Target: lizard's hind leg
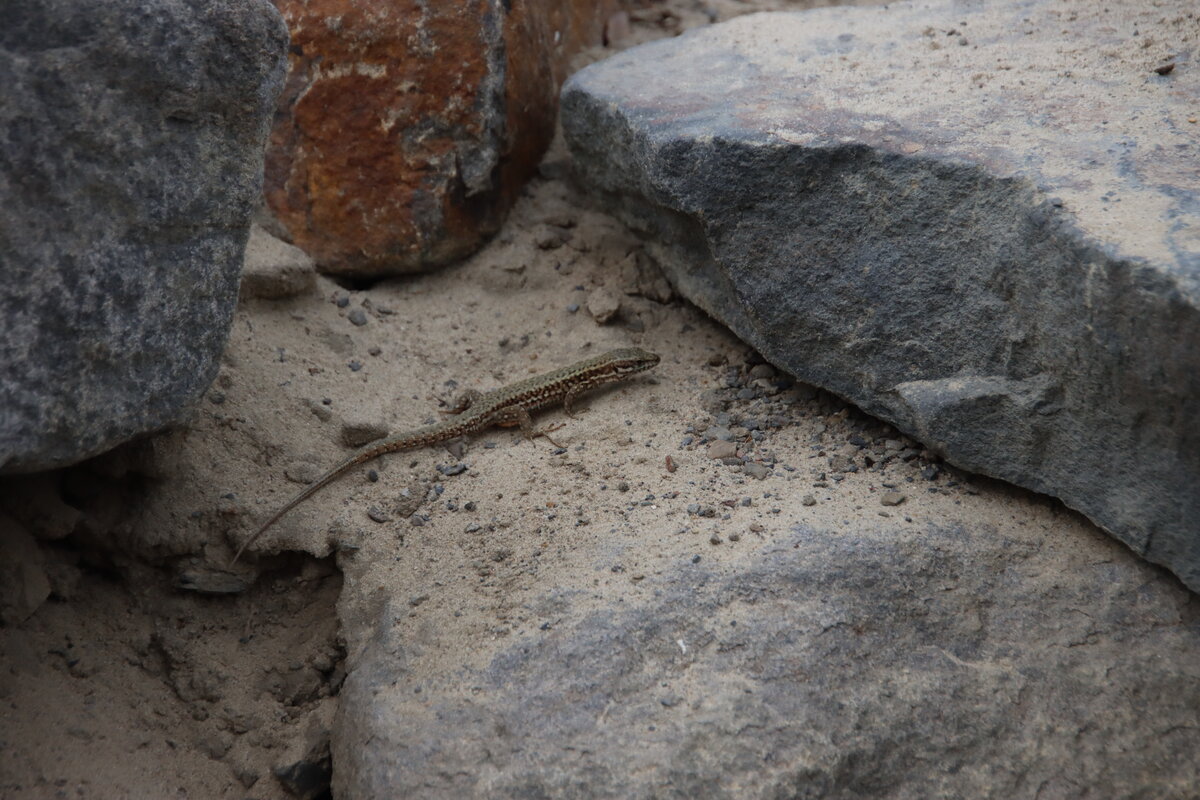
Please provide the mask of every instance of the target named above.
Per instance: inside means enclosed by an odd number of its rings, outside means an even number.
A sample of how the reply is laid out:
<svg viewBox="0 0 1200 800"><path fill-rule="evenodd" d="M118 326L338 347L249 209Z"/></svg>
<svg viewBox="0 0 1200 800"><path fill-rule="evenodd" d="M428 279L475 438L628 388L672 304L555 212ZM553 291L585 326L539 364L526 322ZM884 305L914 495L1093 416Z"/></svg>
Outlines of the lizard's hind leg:
<svg viewBox="0 0 1200 800"><path fill-rule="evenodd" d="M513 406L498 413L492 423L498 426L505 427L520 426L525 438L531 441L536 438L544 438L556 448L565 449L562 445L553 440L549 434L564 427L562 423L551 425L539 430L534 428L529 412L523 406Z"/></svg>

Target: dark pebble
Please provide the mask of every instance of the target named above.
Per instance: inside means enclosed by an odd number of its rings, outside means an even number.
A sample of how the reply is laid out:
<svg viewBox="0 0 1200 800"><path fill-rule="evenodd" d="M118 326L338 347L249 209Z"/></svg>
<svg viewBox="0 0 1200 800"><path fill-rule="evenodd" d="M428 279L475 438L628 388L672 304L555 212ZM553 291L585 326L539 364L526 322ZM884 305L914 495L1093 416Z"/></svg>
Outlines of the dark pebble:
<svg viewBox="0 0 1200 800"><path fill-rule="evenodd" d="M367 324L368 320L365 310L361 309L355 309L349 313L348 318L351 323L356 326L363 326Z"/></svg>

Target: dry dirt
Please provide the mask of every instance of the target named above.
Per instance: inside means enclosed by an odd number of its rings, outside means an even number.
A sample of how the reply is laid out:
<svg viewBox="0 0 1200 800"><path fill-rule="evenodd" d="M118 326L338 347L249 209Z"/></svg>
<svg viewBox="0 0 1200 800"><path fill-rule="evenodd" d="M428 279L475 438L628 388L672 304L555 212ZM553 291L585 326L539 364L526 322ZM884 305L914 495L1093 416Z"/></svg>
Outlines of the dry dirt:
<svg viewBox="0 0 1200 800"><path fill-rule="evenodd" d="M34 531L53 594L27 620L0 628L0 795L7 798L290 797L274 770L300 764L298 779L320 797L324 748L344 671L389 595L405 600L412 638L434 643L449 662L525 625L518 596L588 568L594 548L618 546L626 553L620 573L594 579L630 581L687 551L714 558L744 539L764 540L798 519L829 526L970 521L1047 546L1099 545L1112 557L1132 557L1052 500L947 469L900 435L822 392L789 384L724 330L664 288L638 242L569 183L567 159L559 142L498 237L473 258L435 274L352 288L318 276L314 288L286 300L245 299L239 306L219 378L187 426L66 471L0 482L2 506ZM587 399L588 412L570 421L554 410L542 419L568 423L557 435L566 452L510 431L491 431L465 443L465 473L442 473L459 460L442 447L390 456L348 475L282 519L233 574L217 568L258 523L320 471L351 451L345 442L367 430L407 430L434 420L437 409L464 388L490 388L615 347L639 345L664 357L654 373ZM639 12L624 46L744 12L807 4L671 2ZM697 435L716 423L728 427L751 466L728 466L713 458ZM849 438L897 443L890 452L859 449ZM858 472L833 473L830 456L854 459ZM620 310L603 325L591 313L616 300ZM54 520L75 515L75 532L64 538ZM880 503L892 489L905 497L899 506Z"/></svg>

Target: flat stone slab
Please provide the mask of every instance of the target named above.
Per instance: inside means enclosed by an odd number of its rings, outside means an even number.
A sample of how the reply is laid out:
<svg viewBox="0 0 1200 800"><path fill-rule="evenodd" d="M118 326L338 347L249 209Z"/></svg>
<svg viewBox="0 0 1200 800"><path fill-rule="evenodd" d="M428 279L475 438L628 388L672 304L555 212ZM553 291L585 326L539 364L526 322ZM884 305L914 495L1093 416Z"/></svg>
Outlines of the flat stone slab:
<svg viewBox="0 0 1200 800"><path fill-rule="evenodd" d="M528 632L503 641L485 637L447 660L431 624L422 636L396 627L412 609L399 598L378 609L376 631L344 685L333 744L335 795L348 797L505 798L799 798L1078 797L1094 787L1113 797L1177 797L1200 778L1194 710L1200 699L1200 641L1186 591L1164 573L1130 558L1104 558L1035 546L1037 535L1000 536L984 527L892 526L848 533L802 526L727 566L686 558L639 583L597 588L590 579L546 591L519 611L531 620Z"/></svg>
<svg viewBox="0 0 1200 800"><path fill-rule="evenodd" d="M1059 497L1149 560L1170 567L1192 590L1200 590L1200 166L1200 61L1195 54L1197 15L1189 2L1101 5L1078 1L1058 3L908 4L748 16L677 38L638 47L576 73L563 90L563 125L580 173L626 223L645 234L676 288L778 364L805 381L827 388L921 440L954 464Z"/></svg>

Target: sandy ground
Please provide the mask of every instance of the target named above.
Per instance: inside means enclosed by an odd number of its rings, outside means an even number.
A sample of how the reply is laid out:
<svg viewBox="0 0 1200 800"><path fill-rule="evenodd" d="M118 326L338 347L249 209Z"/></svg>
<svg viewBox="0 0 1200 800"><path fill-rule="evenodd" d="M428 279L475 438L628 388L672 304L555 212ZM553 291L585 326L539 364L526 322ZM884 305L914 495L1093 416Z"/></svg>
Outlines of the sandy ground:
<svg viewBox="0 0 1200 800"><path fill-rule="evenodd" d="M567 181L567 157L558 143L499 236L477 255L439 273L355 288L318 277L313 289L286 300L245 299L239 306L219 378L189 426L40 480L85 513L84 534L40 544L55 594L27 621L0 629L0 797L287 797L273 770L299 763L319 764L344 671L386 607L411 641L426 646L426 670L482 657L476 644L533 626L523 602L544 586L620 581L635 591L641 578L684 554L718 560L744 542L768 540L798 520L843 529L888 522L984 525L1042 548L1093 548L1108 558L1133 557L1058 502L948 469L898 433L821 392L790 384L704 314L670 294L636 240ZM638 345L663 356L654 372L588 398L578 420L548 411L541 420L567 423L556 435L564 451L506 430L488 432L460 445L392 455L352 472L282 519L234 574L217 569L255 526L311 479L370 436L426 425L463 388L489 389L617 346ZM641 12L627 44L710 21L703 7L682 1ZM715 427L726 429L746 463L723 463L699 435ZM716 18L782 4L717 3ZM8 480L0 485L10 500L30 483ZM839 455L858 471L837 473L829 461ZM898 506L881 503L888 491L904 495Z"/></svg>

